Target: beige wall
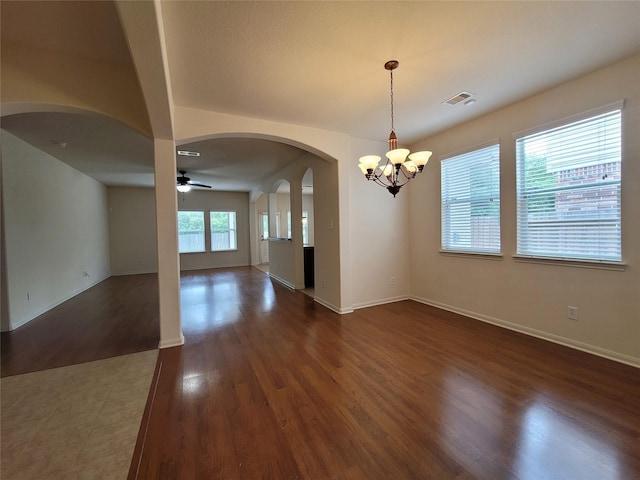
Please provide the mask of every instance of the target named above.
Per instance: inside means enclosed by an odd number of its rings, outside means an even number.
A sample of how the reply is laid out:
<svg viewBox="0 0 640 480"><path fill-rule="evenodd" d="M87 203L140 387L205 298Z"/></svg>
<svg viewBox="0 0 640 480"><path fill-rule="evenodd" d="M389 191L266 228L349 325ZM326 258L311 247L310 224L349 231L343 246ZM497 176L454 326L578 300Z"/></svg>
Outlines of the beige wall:
<svg viewBox="0 0 640 480"><path fill-rule="evenodd" d="M291 199L290 194L284 193L279 193L275 195L276 203L277 218L279 222L277 230L278 235L276 235L276 232L271 232L273 237L286 238L292 238L288 234L288 213L291 212Z"/></svg>
<svg viewBox="0 0 640 480"><path fill-rule="evenodd" d="M27 105L27 111L34 111L33 105L56 105L58 110L70 107L97 112L116 118L147 134L151 131L146 108L138 80L133 66L123 66L96 62L89 59L81 59L50 50L46 50L2 42L2 92L3 114L22 112L21 105Z"/></svg>
<svg viewBox="0 0 640 480"><path fill-rule="evenodd" d="M6 283L6 297L9 319L3 319L3 328L14 329L110 276L107 206L107 189L96 181L2 130L3 201L2 205L5 223Z"/></svg>
<svg viewBox="0 0 640 480"><path fill-rule="evenodd" d="M296 267L296 248L291 240L283 239L273 239L269 241L269 275L282 283L293 289L299 289L304 287L304 282L297 282Z"/></svg>
<svg viewBox="0 0 640 480"><path fill-rule="evenodd" d="M416 150L428 148L435 152L427 168L426 181L415 181L410 191L411 295L415 299L481 319L640 366L640 223L637 211L640 199L640 60L639 56L563 85L437 135L414 146ZM622 198L623 260L627 265L624 271L518 262L512 257L516 252L515 160L514 133L583 112L621 99L627 100L623 112L623 165ZM440 167L438 156L496 139L500 138L501 156L501 202L502 260L493 260L440 254ZM579 307L579 321L567 320L568 305Z"/></svg>
<svg viewBox="0 0 640 480"><path fill-rule="evenodd" d="M109 195L109 219L112 274L117 275L157 272L156 212L154 188L110 187L108 191ZM234 251L180 254L180 270L192 270L249 265L249 201L248 193L193 190L185 194L178 194L178 210L201 210L207 215L209 211L237 211L237 233L238 249Z"/></svg>
<svg viewBox="0 0 640 480"><path fill-rule="evenodd" d="M235 211L237 224L237 250L231 251L180 254L180 270L191 270L250 265L249 211L249 194L244 192L230 192L193 190L184 194L178 194L178 210L188 210L205 211L205 216L209 216L209 211Z"/></svg>
<svg viewBox="0 0 640 480"><path fill-rule="evenodd" d="M426 171L402 188L395 198L385 189L366 179L357 166L357 160L361 155L372 154L383 155L388 150L386 142L376 142L354 141L353 147L354 153L348 164L350 208L349 225L351 255L349 259L351 282L350 281L351 304L355 309L373 305L407 299L409 294L409 239L408 234L410 192L426 182L431 173L428 165Z"/></svg>
<svg viewBox="0 0 640 480"><path fill-rule="evenodd" d="M109 222L109 243L112 275L122 275L148 273L154 273L158 271L157 245L156 238L156 218L155 195L154 188L114 187L108 187Z"/></svg>

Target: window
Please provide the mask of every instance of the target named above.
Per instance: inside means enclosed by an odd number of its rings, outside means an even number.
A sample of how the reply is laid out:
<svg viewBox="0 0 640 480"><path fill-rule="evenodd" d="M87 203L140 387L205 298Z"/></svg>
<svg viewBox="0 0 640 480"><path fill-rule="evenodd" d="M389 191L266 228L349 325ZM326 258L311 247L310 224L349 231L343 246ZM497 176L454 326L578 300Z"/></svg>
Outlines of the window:
<svg viewBox="0 0 640 480"><path fill-rule="evenodd" d="M622 102L571 122L516 137L517 191L517 254L525 256L600 261L621 261L621 115Z"/></svg>
<svg viewBox="0 0 640 480"><path fill-rule="evenodd" d="M500 180L499 145L498 143L446 158L441 163L441 195L442 251L500 254Z"/></svg>
<svg viewBox="0 0 640 480"><path fill-rule="evenodd" d="M205 240L204 211L178 211L178 229L179 253L205 252Z"/></svg>
<svg viewBox="0 0 640 480"><path fill-rule="evenodd" d="M212 212L210 214L211 242L211 251L218 251L233 250L237 249L236 234L236 212Z"/></svg>
<svg viewBox="0 0 640 480"><path fill-rule="evenodd" d="M287 211L287 238L290 239L292 238L292 232L291 215L291 211Z"/></svg>
<svg viewBox="0 0 640 480"><path fill-rule="evenodd" d="M262 214L261 212L262 226L262 240L267 240L269 237L269 220L268 213L264 212Z"/></svg>
<svg viewBox="0 0 640 480"><path fill-rule="evenodd" d="M309 243L309 233L308 216L308 212L304 211L302 213L302 229L303 245L308 245Z"/></svg>

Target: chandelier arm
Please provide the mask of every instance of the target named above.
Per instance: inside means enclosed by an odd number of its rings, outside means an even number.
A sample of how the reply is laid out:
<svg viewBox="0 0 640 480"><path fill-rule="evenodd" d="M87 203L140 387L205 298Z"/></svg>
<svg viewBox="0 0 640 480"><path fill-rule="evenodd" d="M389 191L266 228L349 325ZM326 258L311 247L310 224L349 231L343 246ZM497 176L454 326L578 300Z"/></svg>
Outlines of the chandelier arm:
<svg viewBox="0 0 640 480"><path fill-rule="evenodd" d="M386 187L390 185L394 185L396 181L396 171L394 166L393 166L388 159L387 162L382 166L377 166L373 172L373 176L377 184ZM389 180L389 177L383 173L391 166L391 180Z"/></svg>
<svg viewBox="0 0 640 480"><path fill-rule="evenodd" d="M380 173L376 174L375 171L374 172L369 180L371 180L375 183L386 188L387 187L392 184L387 182L389 181L388 180L386 176L380 170ZM383 179L387 180L385 181L381 180Z"/></svg>
<svg viewBox="0 0 640 480"><path fill-rule="evenodd" d="M410 174L412 173L407 174L407 170L403 167L401 167L396 174L396 184L401 187L405 185L414 178L415 178L415 174ZM400 184L401 179L400 174L401 171L404 178L404 180Z"/></svg>
<svg viewBox="0 0 640 480"><path fill-rule="evenodd" d="M395 186L401 187L407 184L413 178L407 177L405 175L405 180L401 182L399 180L400 177L397 177L395 182L394 183Z"/></svg>
<svg viewBox="0 0 640 480"><path fill-rule="evenodd" d="M395 167L392 171L391 180L383 173L383 169L379 167L374 170L374 171L369 179L373 181L377 184L384 187L394 186L401 187L405 185L415 177L412 175L408 177L405 172L401 167L402 177L396 172ZM401 178L404 177L404 180Z"/></svg>
<svg viewBox="0 0 640 480"><path fill-rule="evenodd" d="M403 183L405 184L409 181L416 177L417 172L411 173L410 172L408 173L406 169L404 167L400 169L402 172L402 173L406 180L407 181Z"/></svg>

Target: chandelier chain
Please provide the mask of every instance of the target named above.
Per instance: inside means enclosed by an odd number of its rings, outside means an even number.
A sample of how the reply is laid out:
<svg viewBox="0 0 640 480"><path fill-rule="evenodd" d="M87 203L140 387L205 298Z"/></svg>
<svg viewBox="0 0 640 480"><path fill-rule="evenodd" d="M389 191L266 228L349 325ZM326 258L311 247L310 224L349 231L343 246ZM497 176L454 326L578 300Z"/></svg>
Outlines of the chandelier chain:
<svg viewBox="0 0 640 480"><path fill-rule="evenodd" d="M390 92L391 112L391 131L394 131L394 117L393 86L393 70L390 70Z"/></svg>

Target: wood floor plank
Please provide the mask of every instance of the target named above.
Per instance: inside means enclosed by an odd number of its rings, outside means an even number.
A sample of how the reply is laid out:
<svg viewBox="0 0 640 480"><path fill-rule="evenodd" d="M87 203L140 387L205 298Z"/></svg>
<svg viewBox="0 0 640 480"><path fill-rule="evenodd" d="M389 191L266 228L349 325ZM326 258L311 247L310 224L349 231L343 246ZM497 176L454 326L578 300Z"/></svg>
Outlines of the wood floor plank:
<svg viewBox="0 0 640 480"><path fill-rule="evenodd" d="M172 397L179 399L154 416L156 436L142 454L142 478L238 478L373 479L377 478L470 479L636 478L640 473L638 459L640 374L639 370L410 301L358 310L352 314L339 316L299 292L290 291L253 269L230 269L192 274L183 279L183 302L185 345L179 348L185 360L176 376L184 381L197 371L201 378L197 391L187 392L176 382ZM202 457L200 461L176 464L176 468L163 474L157 467L186 454L179 449L180 439L196 446L188 455ZM209 301L187 290L204 288L213 294ZM175 379L169 375L166 382L168 394ZM205 477L214 470L217 476Z"/></svg>
<svg viewBox="0 0 640 480"><path fill-rule="evenodd" d="M640 477L640 370L422 304L406 301L363 309L341 316L314 302L310 297L282 286L257 269L242 267L183 273L181 285L184 346L159 351L156 388L150 397L128 480L157 479L322 479L547 480L561 479L634 480ZM44 356L55 364L57 356L85 358L81 345L68 345L69 354L51 350ZM124 341L121 334L111 337L100 320L92 332L103 343ZM49 332L56 342L72 337L77 324L69 322L70 332ZM92 301L113 313L109 298L94 294ZM15 372L22 360L15 360L15 348L8 356L7 372ZM157 332L152 329L140 336L151 339ZM88 341L90 333L77 332L80 339Z"/></svg>
<svg viewBox="0 0 640 480"><path fill-rule="evenodd" d="M55 307L15 330L1 333L1 376L4 377L98 360L157 348L159 340L159 322L157 274L111 277Z"/></svg>

